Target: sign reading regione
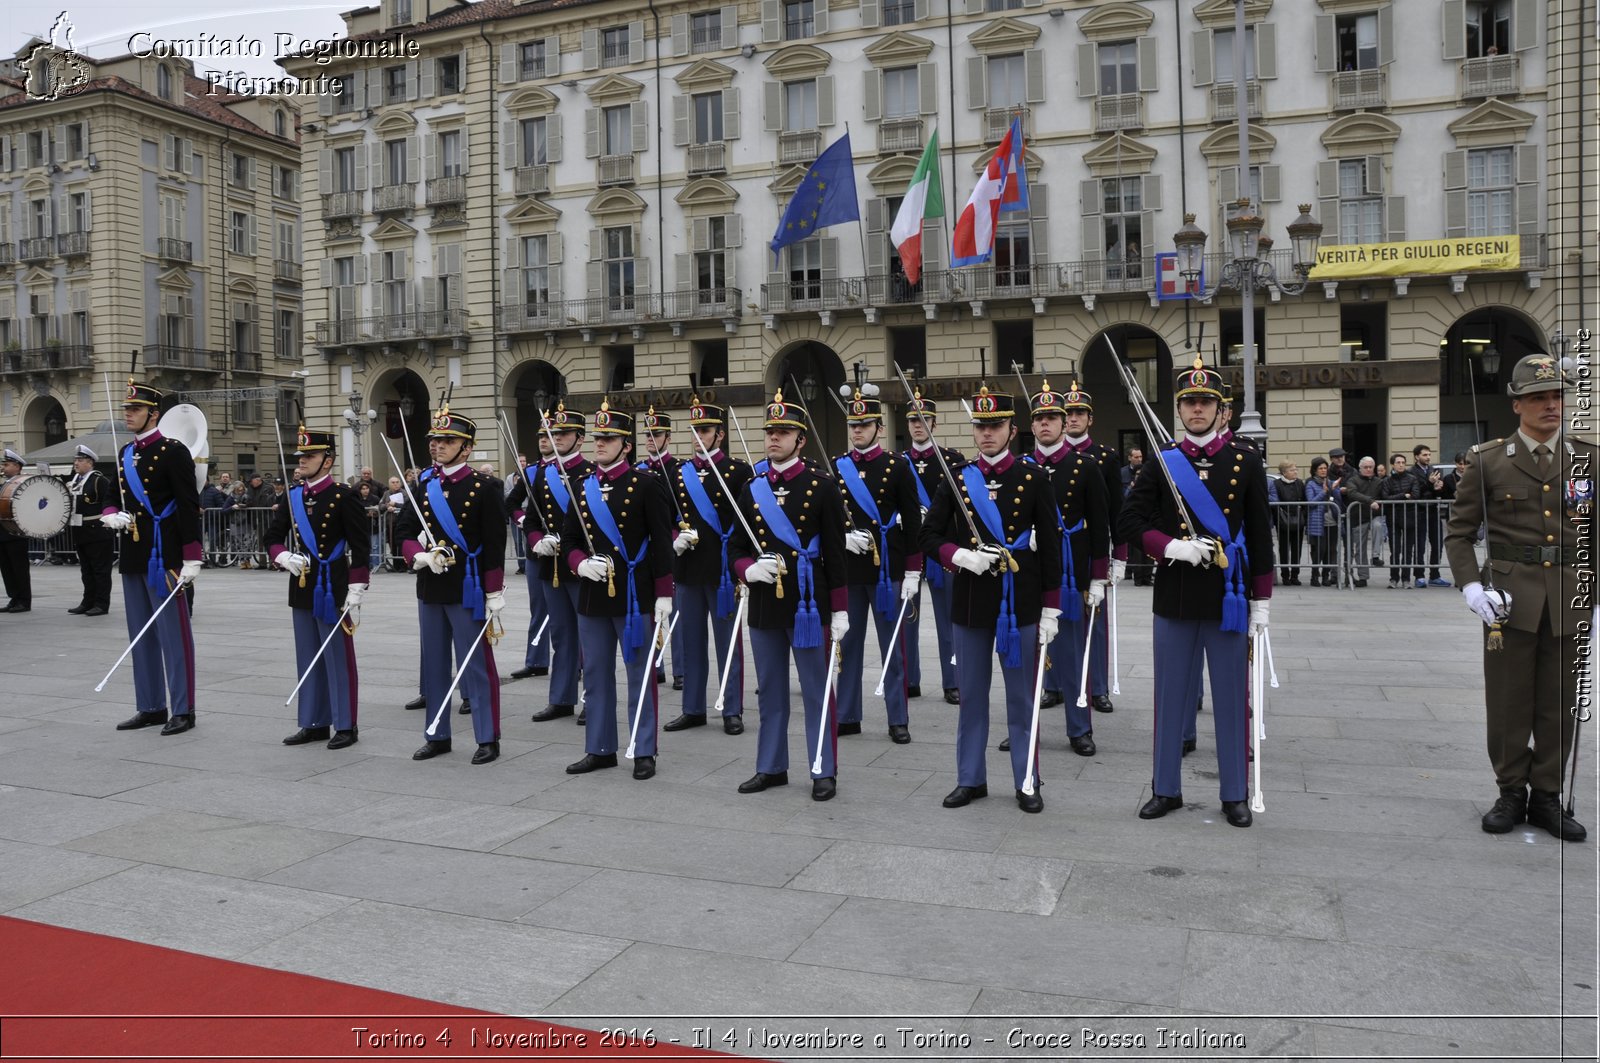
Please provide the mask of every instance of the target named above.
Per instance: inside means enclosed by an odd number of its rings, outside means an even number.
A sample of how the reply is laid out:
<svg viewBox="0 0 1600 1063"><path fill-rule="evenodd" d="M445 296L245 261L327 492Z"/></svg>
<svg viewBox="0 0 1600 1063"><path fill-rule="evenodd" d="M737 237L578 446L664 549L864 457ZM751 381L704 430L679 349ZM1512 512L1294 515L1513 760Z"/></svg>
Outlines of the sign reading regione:
<svg viewBox="0 0 1600 1063"><path fill-rule="evenodd" d="M1517 270L1521 268L1520 237L1515 235L1367 244L1347 244L1318 247L1316 254L1316 263L1309 274L1312 281Z"/></svg>

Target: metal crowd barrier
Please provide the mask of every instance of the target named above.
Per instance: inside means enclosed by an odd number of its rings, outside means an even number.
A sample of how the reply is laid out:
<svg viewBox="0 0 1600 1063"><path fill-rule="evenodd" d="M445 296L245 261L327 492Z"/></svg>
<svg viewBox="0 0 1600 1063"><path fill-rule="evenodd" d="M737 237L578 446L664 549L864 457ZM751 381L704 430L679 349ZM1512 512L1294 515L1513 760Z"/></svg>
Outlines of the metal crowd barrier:
<svg viewBox="0 0 1600 1063"><path fill-rule="evenodd" d="M1279 577L1298 569L1321 577L1320 582L1349 589L1378 577L1397 586L1415 587L1418 577L1427 585L1438 585L1434 580L1449 580L1448 564L1443 551L1444 530L1451 504L1449 500L1380 500L1376 513L1364 502L1339 503L1323 500L1316 502L1271 502L1276 568ZM1311 509L1326 506L1323 535L1315 542L1309 534ZM1301 516L1298 535L1286 527L1280 516L1298 510Z"/></svg>

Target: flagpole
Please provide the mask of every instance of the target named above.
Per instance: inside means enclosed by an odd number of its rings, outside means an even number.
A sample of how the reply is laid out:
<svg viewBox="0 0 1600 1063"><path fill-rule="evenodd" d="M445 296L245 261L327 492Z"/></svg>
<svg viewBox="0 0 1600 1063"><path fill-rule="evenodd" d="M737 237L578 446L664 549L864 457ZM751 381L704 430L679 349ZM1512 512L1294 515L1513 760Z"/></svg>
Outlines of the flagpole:
<svg viewBox="0 0 1600 1063"><path fill-rule="evenodd" d="M858 237L863 257L862 275L866 281L866 291L863 296L867 301L867 305L870 305L873 279L868 271L870 265L868 256L863 222L858 213L857 219L858 225ZM846 138L850 136L850 125L846 121ZM852 175L853 177L853 142L852 144L851 159Z"/></svg>

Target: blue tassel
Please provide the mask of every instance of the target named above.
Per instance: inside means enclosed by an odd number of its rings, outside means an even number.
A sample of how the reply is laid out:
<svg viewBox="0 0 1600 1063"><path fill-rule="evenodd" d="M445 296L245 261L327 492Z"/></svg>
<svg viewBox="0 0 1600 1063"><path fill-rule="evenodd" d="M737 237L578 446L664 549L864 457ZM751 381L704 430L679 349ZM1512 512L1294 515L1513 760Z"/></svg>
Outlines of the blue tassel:
<svg viewBox="0 0 1600 1063"><path fill-rule="evenodd" d="M1014 614L1008 614L1002 617L997 633L996 648L1001 657L1003 667L1016 669L1021 666L1020 637Z"/></svg>
<svg viewBox="0 0 1600 1063"><path fill-rule="evenodd" d="M1062 619L1075 623L1081 621L1083 617L1083 605L1081 595L1075 587L1069 585L1063 588L1061 599L1061 609Z"/></svg>
<svg viewBox="0 0 1600 1063"><path fill-rule="evenodd" d="M875 591L875 608L880 615L889 615L895 608L893 591L892 586L885 576L881 575Z"/></svg>
<svg viewBox="0 0 1600 1063"><path fill-rule="evenodd" d="M814 603L807 602L801 604L796 614L793 643L794 648L804 649L820 647L822 643L822 630L819 613Z"/></svg>
<svg viewBox="0 0 1600 1063"><path fill-rule="evenodd" d="M626 618L624 626L622 652L624 662L631 663L635 658L639 649L644 645L644 625L642 613L634 612Z"/></svg>
<svg viewBox="0 0 1600 1063"><path fill-rule="evenodd" d="M160 551L160 543L158 538L152 549L152 553L147 566L147 584L153 594L163 597L167 595L169 591Z"/></svg>
<svg viewBox="0 0 1600 1063"><path fill-rule="evenodd" d="M722 581L719 585L717 592L716 607L718 617L724 617L729 615L735 610L735 597L734 586L727 576L727 571L724 567Z"/></svg>

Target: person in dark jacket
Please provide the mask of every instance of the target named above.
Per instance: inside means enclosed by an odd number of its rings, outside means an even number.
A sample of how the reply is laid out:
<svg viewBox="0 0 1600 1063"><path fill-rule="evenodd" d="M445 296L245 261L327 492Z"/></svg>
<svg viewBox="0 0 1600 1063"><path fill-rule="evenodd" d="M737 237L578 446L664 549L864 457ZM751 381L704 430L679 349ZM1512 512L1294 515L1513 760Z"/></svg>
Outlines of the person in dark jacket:
<svg viewBox="0 0 1600 1063"><path fill-rule="evenodd" d="M1290 461L1279 462L1279 477L1268 480L1269 500L1272 504L1278 536L1279 572L1282 584L1299 587L1300 558L1306 523L1306 508L1299 504L1307 501L1306 484L1300 478L1297 464Z"/></svg>
<svg viewBox="0 0 1600 1063"><path fill-rule="evenodd" d="M1390 550L1390 589L1410 588L1413 574L1417 569L1413 567L1416 531L1416 502L1419 496L1416 481L1408 467L1408 460L1404 454L1396 453L1391 456L1388 475L1384 478L1379 490L1379 499L1383 504L1382 511L1386 519Z"/></svg>
<svg viewBox="0 0 1600 1063"><path fill-rule="evenodd" d="M1380 511L1379 499L1382 481L1376 474L1376 462L1372 457L1363 457L1359 463L1356 473L1346 479L1339 489L1343 506L1349 515L1351 578L1354 588L1364 588L1368 583L1373 546L1373 519Z"/></svg>

